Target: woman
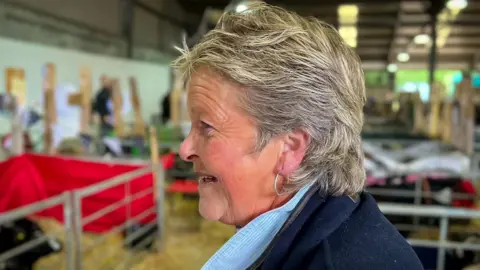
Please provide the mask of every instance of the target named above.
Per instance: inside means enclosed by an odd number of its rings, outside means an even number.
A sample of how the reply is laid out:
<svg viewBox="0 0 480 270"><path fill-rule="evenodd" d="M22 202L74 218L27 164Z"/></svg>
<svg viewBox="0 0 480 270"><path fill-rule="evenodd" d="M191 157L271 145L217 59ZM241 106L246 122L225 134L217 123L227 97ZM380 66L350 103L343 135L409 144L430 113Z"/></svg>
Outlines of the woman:
<svg viewBox="0 0 480 270"><path fill-rule="evenodd" d="M414 270L422 268L413 250L382 214L371 196L362 192L365 180L360 132L363 124L362 108L365 102L364 78L359 58L333 28L313 18L304 18L282 9L263 4L254 4L245 12L224 14L215 29L208 33L191 51L187 51L175 62L175 66L184 73L188 92L188 108L192 123L191 132L181 145L180 154L184 160L192 162L199 176L200 212L203 217L239 227L239 231L205 264L204 269L329 269L342 270L363 269Z"/></svg>

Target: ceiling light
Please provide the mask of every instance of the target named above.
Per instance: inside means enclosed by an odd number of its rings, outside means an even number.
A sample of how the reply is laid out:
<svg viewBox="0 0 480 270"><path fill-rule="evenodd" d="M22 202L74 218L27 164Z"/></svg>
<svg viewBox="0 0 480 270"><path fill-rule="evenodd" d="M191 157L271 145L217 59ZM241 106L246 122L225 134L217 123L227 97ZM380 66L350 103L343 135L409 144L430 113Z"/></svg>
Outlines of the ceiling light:
<svg viewBox="0 0 480 270"><path fill-rule="evenodd" d="M357 45L357 41L354 37L353 39L348 39L344 41L348 44L346 45L349 45L351 47L355 48Z"/></svg>
<svg viewBox="0 0 480 270"><path fill-rule="evenodd" d="M340 36L344 38L345 39L352 38L356 38L357 36L357 28L353 26L345 26L347 27L341 26L338 31L339 31Z"/></svg>
<svg viewBox="0 0 480 270"><path fill-rule="evenodd" d="M358 7L355 5L340 5L337 10L339 18L340 17L356 17L358 14Z"/></svg>
<svg viewBox="0 0 480 270"><path fill-rule="evenodd" d="M448 9L453 10L460 10L465 8L468 4L466 0L449 0L446 5Z"/></svg>
<svg viewBox="0 0 480 270"><path fill-rule="evenodd" d="M357 23L358 19L358 17L356 16L350 17L351 16L347 17L339 17L338 21L339 21L340 24L345 25L353 25Z"/></svg>
<svg viewBox="0 0 480 270"><path fill-rule="evenodd" d="M409 54L405 52L401 53L400 52L397 56L397 60L400 62L407 62L410 58Z"/></svg>
<svg viewBox="0 0 480 270"><path fill-rule="evenodd" d="M239 13L240 13L248 9L248 6L245 4L238 4L235 9L236 12Z"/></svg>
<svg viewBox="0 0 480 270"><path fill-rule="evenodd" d="M387 66L387 70L392 73L396 72L398 69L397 65L395 64L390 64Z"/></svg>
<svg viewBox="0 0 480 270"><path fill-rule="evenodd" d="M429 43L430 39L430 36L426 34L420 34L416 36L415 35L414 40L415 44L425 44Z"/></svg>

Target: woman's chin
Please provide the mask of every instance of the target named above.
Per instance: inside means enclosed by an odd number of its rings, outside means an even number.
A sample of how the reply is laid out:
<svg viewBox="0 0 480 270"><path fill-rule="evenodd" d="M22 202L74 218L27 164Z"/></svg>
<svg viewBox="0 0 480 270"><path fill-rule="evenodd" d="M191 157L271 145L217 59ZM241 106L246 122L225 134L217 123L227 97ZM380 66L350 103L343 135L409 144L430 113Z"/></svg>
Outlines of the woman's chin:
<svg viewBox="0 0 480 270"><path fill-rule="evenodd" d="M200 197L199 208L199 212L202 217L208 220L217 221L219 221L222 217L224 215L225 211L222 207L223 203L217 201L217 203L213 200L204 197Z"/></svg>
<svg viewBox="0 0 480 270"><path fill-rule="evenodd" d="M204 218L208 220L212 220L217 221L221 219L225 214L228 208L228 203L224 194L222 187L219 183L200 183L199 188L199 193L200 197L199 202L199 209L200 215Z"/></svg>

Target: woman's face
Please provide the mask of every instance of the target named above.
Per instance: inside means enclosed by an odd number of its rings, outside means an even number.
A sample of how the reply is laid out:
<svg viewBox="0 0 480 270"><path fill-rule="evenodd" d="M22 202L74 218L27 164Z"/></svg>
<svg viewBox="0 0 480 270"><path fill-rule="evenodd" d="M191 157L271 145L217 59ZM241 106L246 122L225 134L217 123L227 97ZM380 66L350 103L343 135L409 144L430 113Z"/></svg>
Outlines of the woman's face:
<svg viewBox="0 0 480 270"><path fill-rule="evenodd" d="M262 151L254 152L256 140L256 126L253 120L239 106L239 96L241 89L235 84L206 69L199 69L192 76L188 86L188 108L192 124L191 132L181 145L180 154L184 160L193 162L195 170L199 175L199 190L200 200L199 211L204 218L238 226L243 226L258 215L273 208L278 198L273 190L273 183L282 146L280 141L274 139Z"/></svg>

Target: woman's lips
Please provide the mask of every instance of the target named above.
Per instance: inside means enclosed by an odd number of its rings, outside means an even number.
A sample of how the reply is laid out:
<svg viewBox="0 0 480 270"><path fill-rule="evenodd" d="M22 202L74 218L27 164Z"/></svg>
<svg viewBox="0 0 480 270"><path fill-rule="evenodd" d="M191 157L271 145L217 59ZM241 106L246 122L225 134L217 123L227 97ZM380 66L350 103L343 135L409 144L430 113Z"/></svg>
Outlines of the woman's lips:
<svg viewBox="0 0 480 270"><path fill-rule="evenodd" d="M213 183L217 182L217 178L213 176L210 175L200 174L199 173L198 178L199 182L204 183Z"/></svg>

